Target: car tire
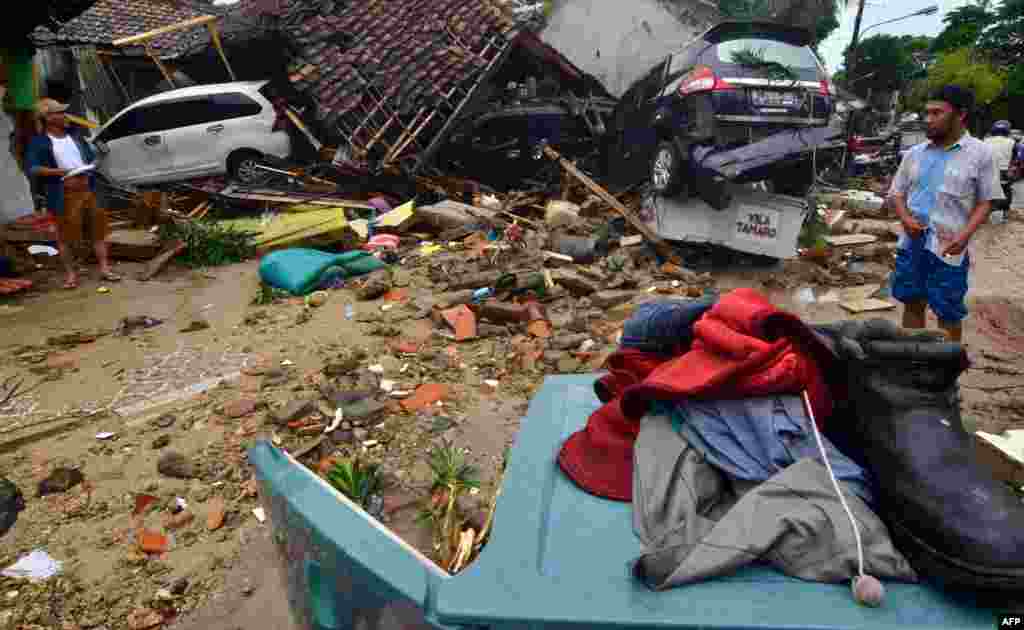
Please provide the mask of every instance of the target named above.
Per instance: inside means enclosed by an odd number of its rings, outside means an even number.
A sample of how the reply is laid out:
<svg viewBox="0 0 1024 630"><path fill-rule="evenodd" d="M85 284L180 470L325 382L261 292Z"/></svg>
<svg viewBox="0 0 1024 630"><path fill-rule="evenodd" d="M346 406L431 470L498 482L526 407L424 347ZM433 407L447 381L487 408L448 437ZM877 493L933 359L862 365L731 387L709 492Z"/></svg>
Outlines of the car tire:
<svg viewBox="0 0 1024 630"><path fill-rule="evenodd" d="M230 177L242 183L251 184L260 181L262 176L260 171L254 168L262 162L262 155L258 152L254 150L240 150L234 152L228 157L227 164L227 171Z"/></svg>
<svg viewBox="0 0 1024 630"><path fill-rule="evenodd" d="M651 173L650 178L653 191L660 196L667 197L674 196L682 192L685 188L684 166L682 158L676 146L670 141L665 140L658 143L651 164Z"/></svg>

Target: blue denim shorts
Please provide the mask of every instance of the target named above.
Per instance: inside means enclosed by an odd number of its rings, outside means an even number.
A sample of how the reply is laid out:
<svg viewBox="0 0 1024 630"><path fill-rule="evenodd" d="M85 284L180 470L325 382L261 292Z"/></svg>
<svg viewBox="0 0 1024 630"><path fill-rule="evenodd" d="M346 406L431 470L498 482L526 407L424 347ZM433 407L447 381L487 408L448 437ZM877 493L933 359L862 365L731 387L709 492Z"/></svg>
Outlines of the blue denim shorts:
<svg viewBox="0 0 1024 630"><path fill-rule="evenodd" d="M925 238L911 239L908 247L898 249L892 284L892 296L903 303L926 301L941 323L959 323L967 316L966 297L968 289L968 276L970 264L969 255L965 256L962 266L949 265L925 247Z"/></svg>

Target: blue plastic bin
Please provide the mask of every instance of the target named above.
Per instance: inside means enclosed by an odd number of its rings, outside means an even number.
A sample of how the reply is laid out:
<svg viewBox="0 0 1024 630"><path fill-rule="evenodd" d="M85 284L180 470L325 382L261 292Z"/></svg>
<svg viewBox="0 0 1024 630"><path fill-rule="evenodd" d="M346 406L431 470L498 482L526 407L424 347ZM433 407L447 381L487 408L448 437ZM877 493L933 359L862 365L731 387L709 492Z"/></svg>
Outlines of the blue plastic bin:
<svg viewBox="0 0 1024 630"><path fill-rule="evenodd" d="M651 592L631 576L630 567L642 550L632 530L631 506L594 497L579 490L557 467L555 459L563 439L582 426L599 404L592 391L594 376L549 377L533 401L515 442L496 514L492 539L475 563L454 578L446 576L313 475L265 442L249 451L268 502L270 520L287 565L290 604L303 628L477 628L526 629L581 628L862 629L977 629L994 627L995 612L953 600L927 585L888 584L884 607L873 609L855 605L847 585L828 585L798 581L766 568L746 569L732 576L664 592Z"/></svg>

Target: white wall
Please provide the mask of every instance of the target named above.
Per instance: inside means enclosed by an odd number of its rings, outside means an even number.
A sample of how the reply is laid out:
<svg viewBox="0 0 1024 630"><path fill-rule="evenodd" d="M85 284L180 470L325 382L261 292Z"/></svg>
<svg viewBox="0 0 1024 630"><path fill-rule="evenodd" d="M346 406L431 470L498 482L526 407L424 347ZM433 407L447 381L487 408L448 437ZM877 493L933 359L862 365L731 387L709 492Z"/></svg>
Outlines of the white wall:
<svg viewBox="0 0 1024 630"><path fill-rule="evenodd" d="M0 109L0 192L0 224L11 222L34 211L34 205L27 179L20 169L11 149L10 139L14 128L13 121L7 113ZM4 99L5 88L0 85L0 102Z"/></svg>
<svg viewBox="0 0 1024 630"><path fill-rule="evenodd" d="M711 26L717 16L716 4L705 0L556 0L548 25L540 34L542 40L556 48L580 68L599 79L614 96L621 96L630 84L666 56Z"/></svg>

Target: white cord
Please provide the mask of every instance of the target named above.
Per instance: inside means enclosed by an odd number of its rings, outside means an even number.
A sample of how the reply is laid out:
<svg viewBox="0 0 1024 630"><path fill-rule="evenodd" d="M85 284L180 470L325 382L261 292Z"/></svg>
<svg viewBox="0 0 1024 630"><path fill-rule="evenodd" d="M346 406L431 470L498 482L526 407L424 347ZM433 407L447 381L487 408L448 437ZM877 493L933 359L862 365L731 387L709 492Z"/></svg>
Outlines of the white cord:
<svg viewBox="0 0 1024 630"><path fill-rule="evenodd" d="M805 389L802 395L819 450L835 490L852 526L857 547L858 561L858 576L864 576L864 561L863 548L856 520L844 497L827 455L817 424L811 402Z"/></svg>

